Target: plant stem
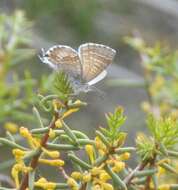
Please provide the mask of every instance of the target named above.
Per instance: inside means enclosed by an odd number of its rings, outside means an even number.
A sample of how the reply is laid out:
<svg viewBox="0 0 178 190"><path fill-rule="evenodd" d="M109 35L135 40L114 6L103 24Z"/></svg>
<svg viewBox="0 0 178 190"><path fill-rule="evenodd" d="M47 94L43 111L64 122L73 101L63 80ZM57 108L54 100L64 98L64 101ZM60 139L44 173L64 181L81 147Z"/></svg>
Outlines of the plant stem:
<svg viewBox="0 0 178 190"><path fill-rule="evenodd" d="M31 161L30 166L33 170L37 168L38 164L38 161L40 156L42 152L43 151L39 151L39 153L37 155L33 156L32 160ZM22 179L22 180L19 190L25 190L28 186L28 173L25 173ZM41 140L41 147L46 147L47 142L49 137L49 130L44 134L44 135ZM55 127L55 123L59 116L58 117L58 113L55 113L54 117L51 122L48 128L48 129L54 129Z"/></svg>
<svg viewBox="0 0 178 190"><path fill-rule="evenodd" d="M124 180L125 184L128 185L129 185L133 178L134 178L134 174L138 171L140 171L144 169L147 164L147 162L146 162L139 164L125 179Z"/></svg>
<svg viewBox="0 0 178 190"><path fill-rule="evenodd" d="M145 189L150 190L150 184L152 177L152 175L148 176L146 180ZM153 168L154 168L155 165L156 155L155 153L154 157L150 162L150 166L148 167Z"/></svg>
<svg viewBox="0 0 178 190"><path fill-rule="evenodd" d="M87 186L87 183L83 183L79 189L80 190L86 190Z"/></svg>

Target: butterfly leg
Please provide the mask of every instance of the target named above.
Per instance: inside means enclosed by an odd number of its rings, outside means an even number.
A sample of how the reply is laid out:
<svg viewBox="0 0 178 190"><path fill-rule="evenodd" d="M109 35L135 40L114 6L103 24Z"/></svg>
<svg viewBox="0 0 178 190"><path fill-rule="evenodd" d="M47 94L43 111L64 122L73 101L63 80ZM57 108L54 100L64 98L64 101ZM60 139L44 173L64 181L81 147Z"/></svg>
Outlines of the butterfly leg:
<svg viewBox="0 0 178 190"><path fill-rule="evenodd" d="M94 86L90 86L90 87L89 91L93 91L97 93L96 94L100 97L104 99L105 95L106 95L105 92L101 91L101 90Z"/></svg>

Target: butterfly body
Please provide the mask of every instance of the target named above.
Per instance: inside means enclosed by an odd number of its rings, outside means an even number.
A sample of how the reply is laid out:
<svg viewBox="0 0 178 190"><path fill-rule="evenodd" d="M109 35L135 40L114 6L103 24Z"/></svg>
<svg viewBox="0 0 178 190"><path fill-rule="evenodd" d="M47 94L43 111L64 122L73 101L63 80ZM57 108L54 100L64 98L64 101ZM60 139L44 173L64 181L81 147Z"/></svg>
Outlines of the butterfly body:
<svg viewBox="0 0 178 190"><path fill-rule="evenodd" d="M38 57L42 60L41 61L47 64L55 70L58 71L62 71L66 73L71 81L72 84L75 92L77 93L82 91L87 92L93 89L92 86L93 85L101 80L105 77L107 73L105 69L111 64L113 60L116 53L117 52L113 49L107 46L100 44L90 43L86 43L81 45L77 51L68 46L62 45L57 45L52 47L47 51L45 52L42 48L42 55Z"/></svg>

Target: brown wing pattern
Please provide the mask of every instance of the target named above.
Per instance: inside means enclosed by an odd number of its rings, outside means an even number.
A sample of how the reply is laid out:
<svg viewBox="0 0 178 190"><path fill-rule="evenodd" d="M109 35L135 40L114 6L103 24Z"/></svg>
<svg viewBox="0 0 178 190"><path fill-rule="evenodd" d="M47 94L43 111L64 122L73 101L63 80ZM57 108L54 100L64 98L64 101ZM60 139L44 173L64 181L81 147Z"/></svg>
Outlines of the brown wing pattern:
<svg viewBox="0 0 178 190"><path fill-rule="evenodd" d="M48 50L45 54L42 60L51 66L56 69L61 70L68 74L70 74L70 76L76 77L80 77L81 75L82 68L81 64L80 59L77 52L73 49L68 46L63 46L57 45L59 46L54 46Z"/></svg>
<svg viewBox="0 0 178 190"><path fill-rule="evenodd" d="M87 43L82 45L79 47L79 54L82 65L83 72L83 76L82 77L85 82L89 82L90 81L100 74L103 70L105 70L107 66L111 64L116 53L116 51L110 47L99 44L91 43Z"/></svg>

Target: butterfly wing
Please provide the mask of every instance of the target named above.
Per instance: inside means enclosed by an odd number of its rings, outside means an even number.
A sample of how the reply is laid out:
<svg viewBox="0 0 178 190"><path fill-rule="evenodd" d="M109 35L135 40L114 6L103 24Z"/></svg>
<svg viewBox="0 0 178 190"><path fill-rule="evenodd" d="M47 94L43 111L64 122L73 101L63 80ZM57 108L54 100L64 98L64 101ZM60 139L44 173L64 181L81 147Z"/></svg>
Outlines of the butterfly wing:
<svg viewBox="0 0 178 190"><path fill-rule="evenodd" d="M75 78L79 78L81 77L82 67L78 53L78 52L71 48L72 47L61 45L57 45L52 47L45 53L43 50L42 54L43 54L40 58L42 61L43 62L47 64L51 67L56 70L60 70L66 72L64 73L70 74L68 75Z"/></svg>
<svg viewBox="0 0 178 190"><path fill-rule="evenodd" d="M111 64L113 60L116 53L117 52L113 49L107 46L101 44L89 43L85 43L87 44L82 44L79 48L78 52L79 52L80 59L82 64L83 73L82 78L85 81L83 82L88 82L95 78L106 69L107 66ZM104 75L105 74L101 75L104 76Z"/></svg>
<svg viewBox="0 0 178 190"><path fill-rule="evenodd" d="M93 79L88 82L88 85L91 86L97 83L106 77L107 73L107 71L105 70L103 71L97 76Z"/></svg>

